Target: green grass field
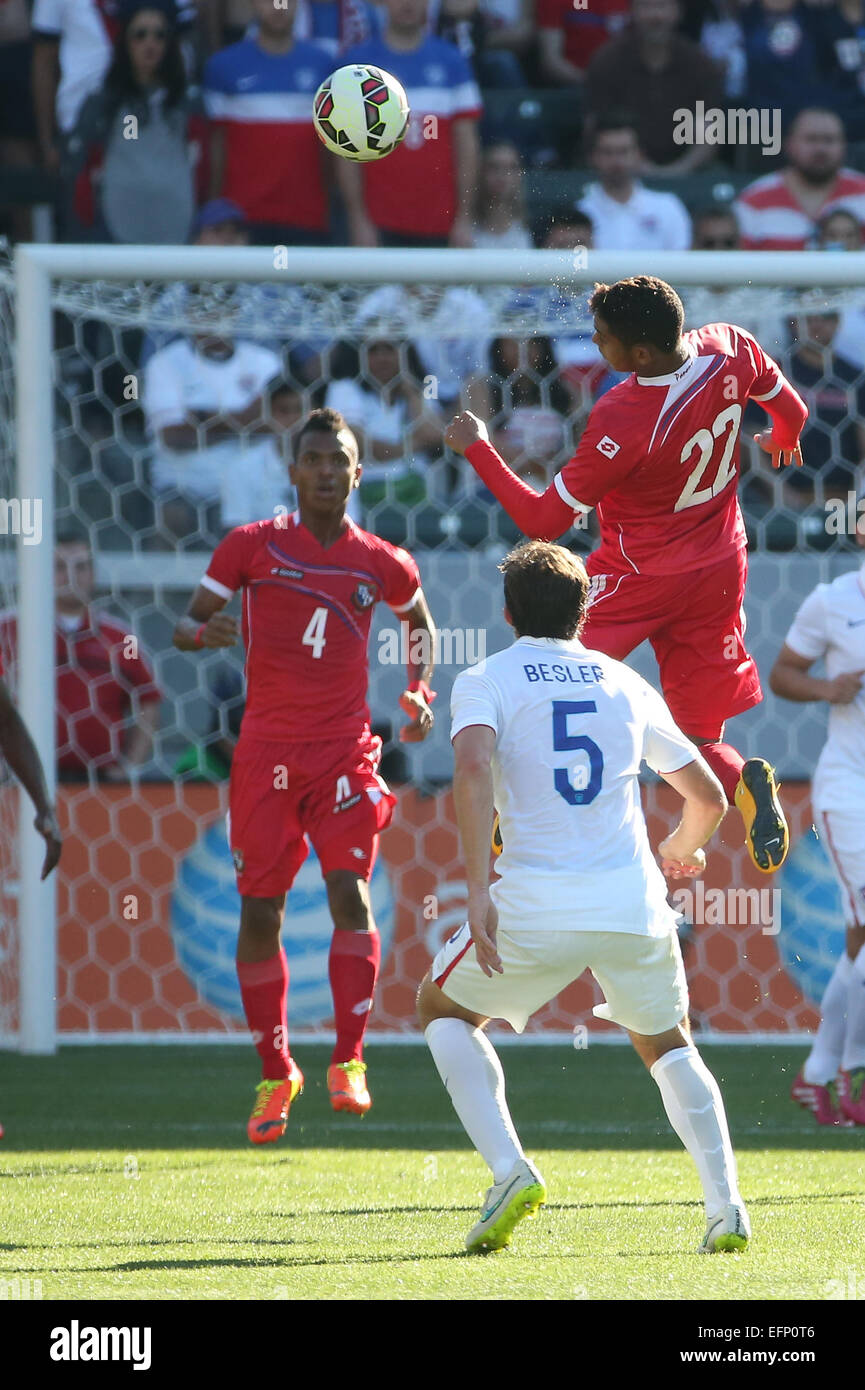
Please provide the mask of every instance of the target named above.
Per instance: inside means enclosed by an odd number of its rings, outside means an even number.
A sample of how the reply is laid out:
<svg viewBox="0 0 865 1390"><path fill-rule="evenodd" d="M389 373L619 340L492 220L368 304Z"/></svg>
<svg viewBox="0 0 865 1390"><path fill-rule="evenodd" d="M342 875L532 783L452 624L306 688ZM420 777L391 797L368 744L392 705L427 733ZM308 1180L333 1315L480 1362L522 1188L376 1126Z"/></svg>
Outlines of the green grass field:
<svg viewBox="0 0 865 1390"><path fill-rule="evenodd" d="M833 1280L865 1282L861 1235L865 1221L865 1132L822 1130L785 1098L802 1050L736 1047L704 1049L723 1089L755 1235L747 1253L706 1258L694 1253L704 1227L696 1172L668 1127L656 1087L626 1048L503 1047L511 1108L525 1146L545 1174L550 1201L534 1222L523 1222L509 1251L479 1259L462 1251L489 1176L462 1133L425 1049L372 1045L367 1052L375 1107L366 1119L331 1113L324 1083L328 1054L322 1046L296 1048L308 1082L280 1144L253 1150L244 1135L257 1070L251 1050L236 1047L66 1048L55 1058L0 1058L0 1116L7 1134L0 1145L0 1279L41 1279L43 1299L534 1299L824 1299Z"/></svg>

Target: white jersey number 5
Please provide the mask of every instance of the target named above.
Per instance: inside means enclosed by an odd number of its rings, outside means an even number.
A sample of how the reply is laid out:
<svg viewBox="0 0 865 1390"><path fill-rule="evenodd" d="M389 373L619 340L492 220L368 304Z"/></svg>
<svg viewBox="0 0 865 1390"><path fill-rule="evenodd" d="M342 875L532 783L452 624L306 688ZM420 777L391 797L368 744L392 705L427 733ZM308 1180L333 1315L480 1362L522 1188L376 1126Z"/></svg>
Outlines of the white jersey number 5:
<svg viewBox="0 0 865 1390"><path fill-rule="evenodd" d="M316 659L321 658L326 643L325 630L328 613L327 607L316 607L302 637L302 644L312 648L312 657Z"/></svg>
<svg viewBox="0 0 865 1390"><path fill-rule="evenodd" d="M687 462L696 448L700 451L699 460L691 472L674 508L676 512L701 504L709 500L725 488L734 476L732 458L742 414L742 405L734 404L719 412L710 429L701 428L687 441L682 450L680 462ZM697 488L709 466L716 444L726 430L727 436L713 482L708 487Z"/></svg>

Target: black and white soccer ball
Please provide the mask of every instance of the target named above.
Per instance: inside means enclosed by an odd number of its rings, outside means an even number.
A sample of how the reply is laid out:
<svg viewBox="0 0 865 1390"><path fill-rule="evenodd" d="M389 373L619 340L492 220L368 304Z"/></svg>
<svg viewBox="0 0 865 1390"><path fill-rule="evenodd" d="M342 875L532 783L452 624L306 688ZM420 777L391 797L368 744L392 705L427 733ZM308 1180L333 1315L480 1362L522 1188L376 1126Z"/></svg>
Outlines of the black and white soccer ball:
<svg viewBox="0 0 865 1390"><path fill-rule="evenodd" d="M322 83L315 95L313 105L313 121L318 136L331 152L357 162L369 162L383 158L394 150L405 136L410 116L410 109L404 88L391 74L373 65L358 63L339 68Z"/></svg>

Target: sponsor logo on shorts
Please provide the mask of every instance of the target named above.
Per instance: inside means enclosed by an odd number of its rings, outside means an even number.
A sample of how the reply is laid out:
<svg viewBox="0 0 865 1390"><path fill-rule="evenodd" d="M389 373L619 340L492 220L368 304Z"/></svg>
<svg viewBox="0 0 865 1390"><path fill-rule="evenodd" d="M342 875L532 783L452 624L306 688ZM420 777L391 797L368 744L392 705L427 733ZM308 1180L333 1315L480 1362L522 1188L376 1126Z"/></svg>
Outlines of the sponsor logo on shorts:
<svg viewBox="0 0 865 1390"><path fill-rule="evenodd" d="M378 594L376 586L371 584L361 582L352 596L351 602L356 609L362 612L371 607L376 603Z"/></svg>
<svg viewBox="0 0 865 1390"><path fill-rule="evenodd" d="M231 852L236 872L241 875L244 871L245 865L244 855L242 849L238 848L233 848Z"/></svg>
<svg viewBox="0 0 865 1390"><path fill-rule="evenodd" d="M280 567L272 567L270 574L299 580L304 578L304 571L292 568Z"/></svg>
<svg viewBox="0 0 865 1390"><path fill-rule="evenodd" d="M595 448L611 460L619 452L621 446L614 441L610 436L605 435L599 442Z"/></svg>
<svg viewBox="0 0 865 1390"><path fill-rule="evenodd" d="M334 813L338 813L350 808L357 804L361 799L362 793L358 792L353 795L345 799L338 799L334 807Z"/></svg>
<svg viewBox="0 0 865 1390"><path fill-rule="evenodd" d="M589 589L587 603L587 607L591 605L606 589L609 576L605 574L596 574L589 577Z"/></svg>
<svg viewBox="0 0 865 1390"><path fill-rule="evenodd" d="M455 943L467 924L464 923L460 925L452 935L448 939L446 944L449 945Z"/></svg>
<svg viewBox="0 0 865 1390"><path fill-rule="evenodd" d="M350 853L358 859L363 860L367 859L367 852L363 848L355 846L350 848Z"/></svg>

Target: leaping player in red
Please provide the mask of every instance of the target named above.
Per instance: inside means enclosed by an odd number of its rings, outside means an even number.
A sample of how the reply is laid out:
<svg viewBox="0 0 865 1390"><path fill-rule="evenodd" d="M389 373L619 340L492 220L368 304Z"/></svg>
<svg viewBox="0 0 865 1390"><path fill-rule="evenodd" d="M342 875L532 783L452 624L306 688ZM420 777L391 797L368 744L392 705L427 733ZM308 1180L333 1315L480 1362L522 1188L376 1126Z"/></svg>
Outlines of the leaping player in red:
<svg viewBox="0 0 865 1390"><path fill-rule="evenodd" d="M412 721L400 731L402 741L422 741L432 729L431 693L434 629L415 561L408 553L359 528L346 515L346 505L361 476L356 439L338 411L313 410L300 431L290 475L297 491L297 512L238 527L223 539L174 634L174 645L184 652L235 645L238 621L221 611L237 589L243 589L243 638L246 649L247 704L231 770L229 835L242 904L236 964L246 1017L262 1062L262 1076L247 1132L252 1143L274 1142L284 1133L290 1105L303 1088L303 1075L290 1053L287 1036L288 963L279 939L287 894L312 842L320 862L334 928L329 963L337 1039L327 1076L332 1108L364 1115L371 1105L361 1048L380 963L380 943L367 892L381 831L388 825L396 800L378 774L382 741L370 733L367 701L368 643L373 607L382 599L410 628L408 652L430 660L409 663L409 683L399 702Z"/></svg>
<svg viewBox="0 0 865 1390"><path fill-rule="evenodd" d="M575 518L597 506L602 541L586 562L593 591L582 642L622 661L646 638L657 656L664 697L680 729L697 745L745 821L747 850L758 870L773 873L786 858L789 836L772 768L762 758L745 759L723 739L725 721L763 699L757 669L744 644L743 598L747 568L745 531L737 495L740 426L747 399L759 402L772 418L773 428L756 437L774 465L803 463L798 442L808 407L748 331L720 322L683 334L684 308L674 288L656 277L640 276L596 287L590 301L598 350L614 370L632 374L595 402L575 454L541 496L514 475L489 442L485 425L468 411L454 418L446 434L446 442L465 457L527 537L554 540L574 524ZM670 873L693 865L665 865Z"/></svg>

